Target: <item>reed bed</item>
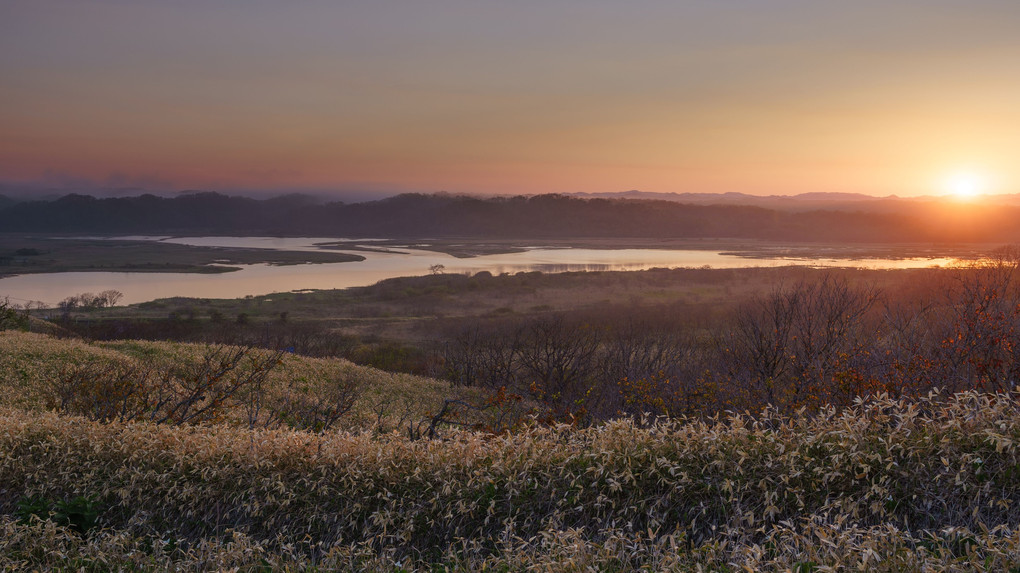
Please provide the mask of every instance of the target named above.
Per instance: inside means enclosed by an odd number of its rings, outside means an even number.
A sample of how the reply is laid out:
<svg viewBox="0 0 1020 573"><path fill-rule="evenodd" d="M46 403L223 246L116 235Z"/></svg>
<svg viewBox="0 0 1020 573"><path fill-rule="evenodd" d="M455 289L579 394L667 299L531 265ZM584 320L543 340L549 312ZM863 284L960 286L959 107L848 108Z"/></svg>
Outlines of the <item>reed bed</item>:
<svg viewBox="0 0 1020 573"><path fill-rule="evenodd" d="M44 521L4 519L0 554L9 568L53 566L116 568L228 569L232 568L501 571L764 569L806 571L863 568L882 570L1007 570L1020 566L1020 453L1020 395L968 393L905 402L881 397L807 417L786 417L772 411L704 420L645 421L619 420L591 428L533 427L507 436L450 430L439 440L412 440L397 434L246 429L224 425L182 427L94 422L80 418L8 408L0 410L0 515L14 515L18 499L89 497L99 509L99 528L83 536Z"/></svg>

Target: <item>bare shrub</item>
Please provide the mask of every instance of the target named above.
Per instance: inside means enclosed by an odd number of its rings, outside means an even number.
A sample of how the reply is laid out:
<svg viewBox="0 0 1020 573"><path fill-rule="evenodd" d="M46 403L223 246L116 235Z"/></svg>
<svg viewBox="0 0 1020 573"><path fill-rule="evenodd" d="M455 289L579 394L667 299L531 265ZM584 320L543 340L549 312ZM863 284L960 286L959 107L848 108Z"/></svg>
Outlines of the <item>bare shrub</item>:
<svg viewBox="0 0 1020 573"><path fill-rule="evenodd" d="M660 311L654 315L639 315L635 309L613 321L603 346L603 383L618 388L615 402L610 401L605 409L608 416L624 414L637 417L647 414L672 416L693 415L713 408L718 398L714 383L704 377L704 369L706 345L699 339L695 329L683 322L682 318Z"/></svg>
<svg viewBox="0 0 1020 573"><path fill-rule="evenodd" d="M249 347L221 347L208 347L201 361L195 364L177 364L159 372L131 364L90 362L79 363L62 371L53 383L55 401L51 405L57 409L101 421L124 421L139 420L177 425L221 421L229 408L241 404L261 403L264 382L270 372L280 361L281 353L260 351Z"/></svg>
<svg viewBox="0 0 1020 573"><path fill-rule="evenodd" d="M209 347L199 364L170 369L160 376L151 395L151 412L148 420L158 423L168 423L178 424L216 421L222 418L232 399L243 395L247 390L261 391L263 383L273 368L280 363L282 353L261 351L250 347L221 347Z"/></svg>
<svg viewBox="0 0 1020 573"><path fill-rule="evenodd" d="M1002 256L959 276L952 300L955 331L948 345L960 362L967 366L966 375L974 388L991 391L1009 390L1020 378L1020 283L1018 273L1020 263L1011 251L1003 251Z"/></svg>
<svg viewBox="0 0 1020 573"><path fill-rule="evenodd" d="M90 419L103 422L132 420L141 417L148 411L147 394L151 372L133 364L104 362L88 360L63 369L52 385L53 392L52 401L47 405L52 409L84 416Z"/></svg>
<svg viewBox="0 0 1020 573"><path fill-rule="evenodd" d="M343 417L349 413L364 390L362 382L351 372L343 372L328 380L320 383L314 391L298 387L299 382L291 380L286 394L270 407L272 418L267 424L283 424L293 428L320 432L332 429Z"/></svg>
<svg viewBox="0 0 1020 573"><path fill-rule="evenodd" d="M856 361L870 343L865 318L879 299L879 292L869 287L851 287L846 280L827 275L819 282L800 282L790 287L780 288L765 297L758 297L738 309L733 329L724 338L724 355L730 359L728 372L731 383L748 392L750 404L771 404L783 407L818 406L833 402L848 403L854 396L842 390L840 377L855 374Z"/></svg>
<svg viewBox="0 0 1020 573"><path fill-rule="evenodd" d="M507 323L485 326L476 323L457 332L453 333L442 349L442 361L445 371L445 377L457 385L471 386L475 385L490 388L496 388L515 385L520 348L521 327L516 324Z"/></svg>
<svg viewBox="0 0 1020 573"><path fill-rule="evenodd" d="M926 275L927 290L910 293L884 308L881 335L873 343L874 371L884 390L896 395L918 397L933 388L954 392L970 389L997 391L1010 390L1020 379L1020 282L1018 278L1018 263L1013 250L1005 249L992 259L964 268L946 269Z"/></svg>

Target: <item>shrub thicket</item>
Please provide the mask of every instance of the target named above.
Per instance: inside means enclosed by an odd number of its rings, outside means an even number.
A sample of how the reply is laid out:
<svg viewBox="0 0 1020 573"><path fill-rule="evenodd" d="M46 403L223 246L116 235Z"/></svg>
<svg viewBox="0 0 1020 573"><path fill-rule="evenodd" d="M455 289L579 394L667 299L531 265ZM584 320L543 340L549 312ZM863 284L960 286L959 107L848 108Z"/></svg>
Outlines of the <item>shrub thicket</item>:
<svg viewBox="0 0 1020 573"><path fill-rule="evenodd" d="M1003 251L1000 258L970 268L936 269L922 276L926 281L909 292L885 292L832 275L782 285L736 305L729 314L698 323L668 307L650 309L609 307L593 311L467 321L452 325L441 348L442 375L457 384L499 389L540 402L553 417L595 423L626 415L711 415L729 410L754 411L766 403L789 415L802 409L812 413L829 406L844 407L861 397L880 394L918 398L937 388L950 391L1009 391L1020 379L1020 259L1013 251Z"/></svg>

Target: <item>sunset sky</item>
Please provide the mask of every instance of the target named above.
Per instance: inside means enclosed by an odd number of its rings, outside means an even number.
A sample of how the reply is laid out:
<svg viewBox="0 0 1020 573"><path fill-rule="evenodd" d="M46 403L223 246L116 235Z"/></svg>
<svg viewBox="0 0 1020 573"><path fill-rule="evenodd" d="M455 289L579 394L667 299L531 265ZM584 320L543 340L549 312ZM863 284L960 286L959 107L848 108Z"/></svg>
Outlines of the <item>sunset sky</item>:
<svg viewBox="0 0 1020 573"><path fill-rule="evenodd" d="M723 0L626 2L598 0L265 1L261 0L0 0L0 183L72 189L76 186L141 187L146 189L444 191L491 194L610 191L792 193L828 191L910 196L948 193L958 186L986 193L1020 193L1020 3L1015 0Z"/></svg>

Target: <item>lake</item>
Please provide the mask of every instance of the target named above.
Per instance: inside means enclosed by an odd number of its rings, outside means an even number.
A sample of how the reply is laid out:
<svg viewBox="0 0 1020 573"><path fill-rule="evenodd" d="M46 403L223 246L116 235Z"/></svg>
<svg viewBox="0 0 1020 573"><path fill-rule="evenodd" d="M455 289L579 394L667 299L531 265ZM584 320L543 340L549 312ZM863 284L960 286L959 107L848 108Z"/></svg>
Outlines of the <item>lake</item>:
<svg viewBox="0 0 1020 573"><path fill-rule="evenodd" d="M24 275L0 279L0 298L10 297L13 302L40 301L49 307L74 294L115 289L125 294L120 304L129 304L176 296L200 298L231 298L310 289L333 289L369 285L388 278L429 274L432 265L444 265L444 272L470 274L485 271L493 273L643 270L654 268L699 267L726 268L770 267L798 264L819 267L892 268L919 268L957 263L955 258L835 258L811 259L786 257L750 258L709 250L550 248L536 245L521 252L458 258L443 253L403 247L386 247L399 252L346 251L366 257L364 261L283 266L241 265L242 270L220 274L95 272L73 272ZM330 238L211 237L132 237L122 239L160 240L184 245L259 248L299 251L317 251L316 244L350 239ZM357 239L367 247L371 247L372 239Z"/></svg>

